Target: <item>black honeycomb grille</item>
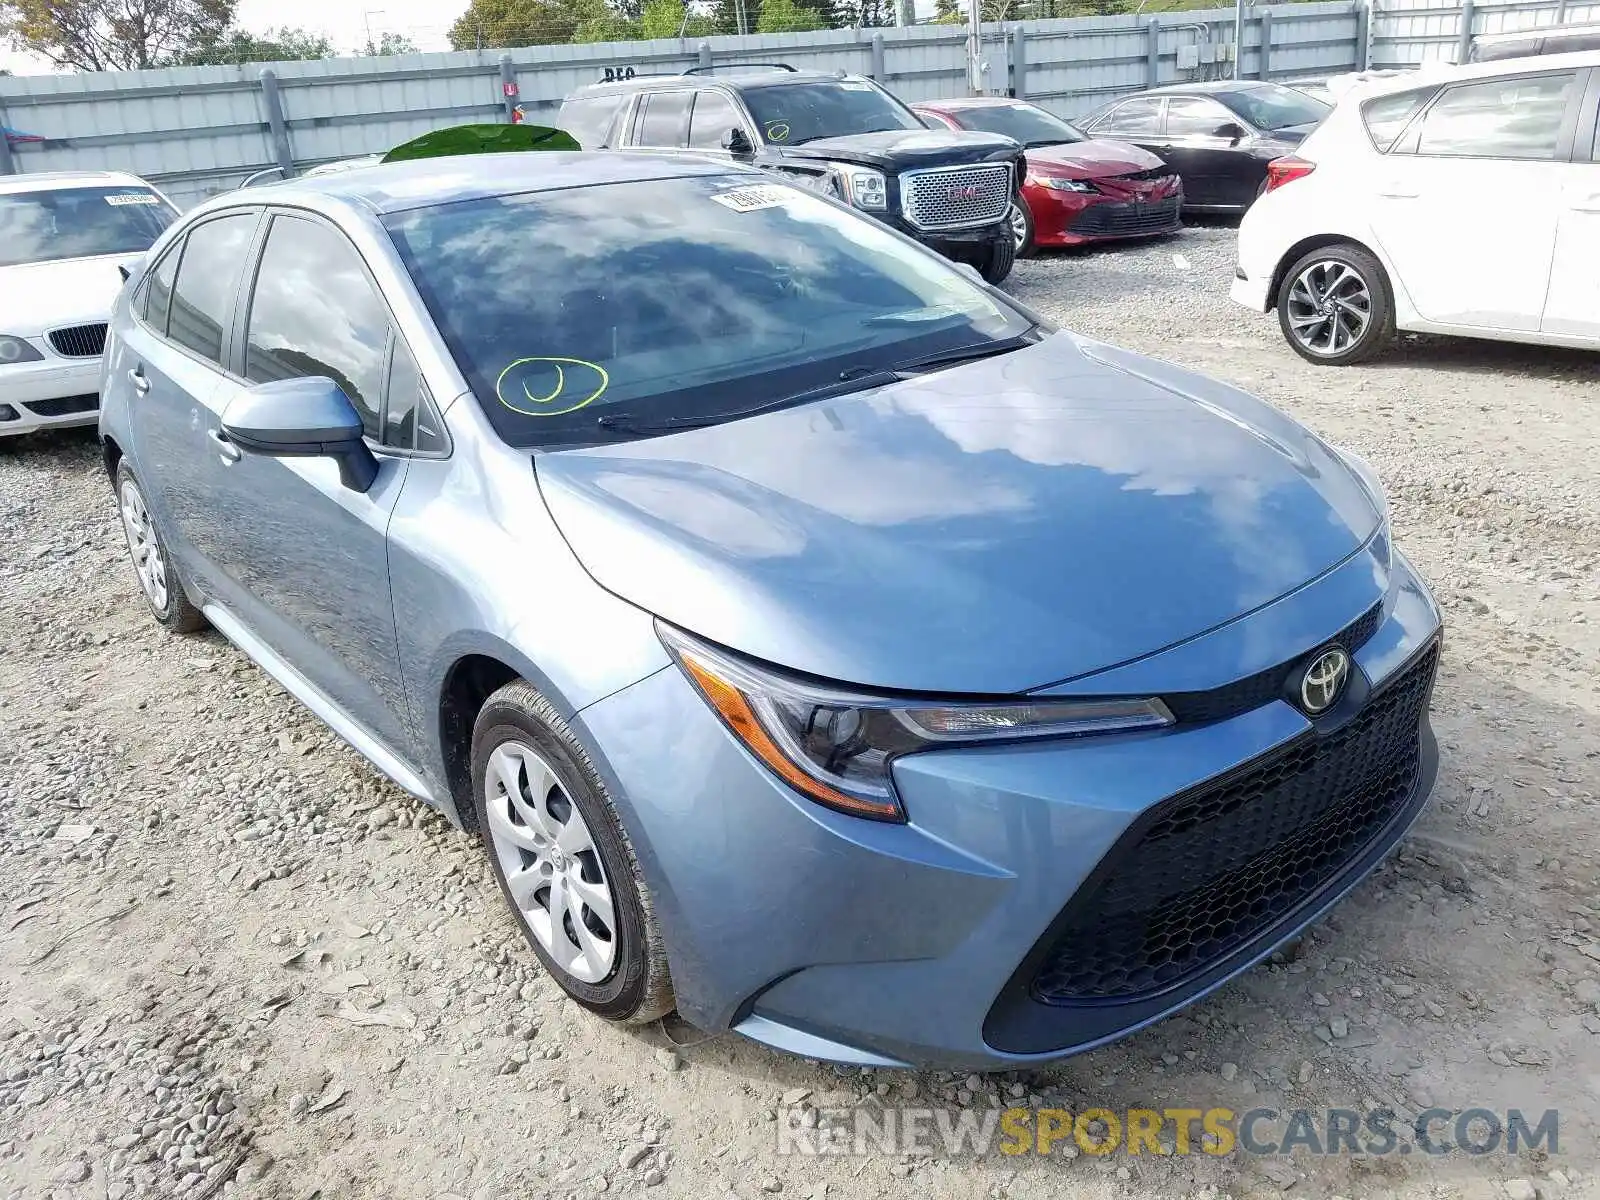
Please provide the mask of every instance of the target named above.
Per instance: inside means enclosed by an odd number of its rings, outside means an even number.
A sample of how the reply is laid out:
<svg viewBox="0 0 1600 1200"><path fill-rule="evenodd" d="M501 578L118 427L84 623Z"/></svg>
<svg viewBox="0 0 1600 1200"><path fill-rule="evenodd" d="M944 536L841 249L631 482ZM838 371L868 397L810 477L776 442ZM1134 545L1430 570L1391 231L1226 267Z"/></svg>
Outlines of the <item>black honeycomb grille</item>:
<svg viewBox="0 0 1600 1200"><path fill-rule="evenodd" d="M1328 883L1375 839L1411 798L1420 773L1420 728L1437 666L1436 644L1373 697L1350 723L1323 739L1311 734L1274 752L1239 773L1169 801L1151 814L1124 853L1113 852L1085 899L1075 902L1066 927L1041 964L1031 987L1036 1000L1056 1004L1138 999L1176 986L1257 937Z"/></svg>

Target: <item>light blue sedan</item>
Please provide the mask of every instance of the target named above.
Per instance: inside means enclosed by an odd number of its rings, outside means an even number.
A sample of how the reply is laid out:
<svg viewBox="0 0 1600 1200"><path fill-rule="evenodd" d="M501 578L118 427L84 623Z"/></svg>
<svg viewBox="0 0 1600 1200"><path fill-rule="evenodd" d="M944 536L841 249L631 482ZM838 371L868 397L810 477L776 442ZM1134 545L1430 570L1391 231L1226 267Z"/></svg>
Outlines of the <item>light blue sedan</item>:
<svg viewBox="0 0 1600 1200"><path fill-rule="evenodd" d="M1391 539L1382 489L1370 471L1265 404L1215 381L1062 331L909 239L822 197L722 163L552 152L391 165L232 193L190 212L157 243L118 301L105 357L101 435L133 561L154 617L177 633L215 626L397 784L478 835L534 953L572 998L607 1019L639 1023L667 1013L809 1056L858 1064L1013 1067L1094 1047L1180 1008L1256 962L1334 904L1395 845L1426 802L1437 766L1427 713L1440 645L1439 610Z"/></svg>

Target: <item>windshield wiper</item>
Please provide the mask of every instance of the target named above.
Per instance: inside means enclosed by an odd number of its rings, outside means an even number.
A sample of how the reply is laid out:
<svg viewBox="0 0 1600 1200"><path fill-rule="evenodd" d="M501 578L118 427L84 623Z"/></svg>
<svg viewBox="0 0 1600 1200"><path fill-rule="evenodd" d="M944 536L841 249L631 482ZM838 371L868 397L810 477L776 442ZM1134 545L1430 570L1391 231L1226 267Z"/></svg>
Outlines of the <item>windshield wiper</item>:
<svg viewBox="0 0 1600 1200"><path fill-rule="evenodd" d="M901 376L1008 353L1037 344L1039 340L1036 329L1020 335L957 347L896 364L889 369L897 376Z"/></svg>
<svg viewBox="0 0 1600 1200"><path fill-rule="evenodd" d="M707 427L775 411L809 402L871 389L900 381L899 375L893 371L856 367L842 371L839 378L829 383L778 398L749 408L715 414L669 417L652 420L640 418L627 412L600 415L596 421L598 426L609 431L643 434L651 434Z"/></svg>

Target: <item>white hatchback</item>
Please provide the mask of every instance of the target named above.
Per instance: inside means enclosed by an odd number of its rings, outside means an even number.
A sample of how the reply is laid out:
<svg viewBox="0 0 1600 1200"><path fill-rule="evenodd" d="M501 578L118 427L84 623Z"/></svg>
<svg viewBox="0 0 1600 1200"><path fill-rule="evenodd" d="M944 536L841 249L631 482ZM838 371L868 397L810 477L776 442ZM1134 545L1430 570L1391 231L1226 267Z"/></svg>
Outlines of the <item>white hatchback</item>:
<svg viewBox="0 0 1600 1200"><path fill-rule="evenodd" d="M134 175L112 172L32 174L0 177L0 438L43 428L95 424L98 415L101 359L110 311L123 282L119 266L142 255L179 214L169 199Z"/></svg>
<svg viewBox="0 0 1600 1200"><path fill-rule="evenodd" d="M1277 311L1284 336L1297 352L1312 362L1339 365L1365 360L1384 346L1396 329L1600 349L1600 140L1600 52L1590 52L1474 64L1366 82L1351 89L1293 156L1271 163L1266 188L1241 221L1232 298L1256 311Z"/></svg>

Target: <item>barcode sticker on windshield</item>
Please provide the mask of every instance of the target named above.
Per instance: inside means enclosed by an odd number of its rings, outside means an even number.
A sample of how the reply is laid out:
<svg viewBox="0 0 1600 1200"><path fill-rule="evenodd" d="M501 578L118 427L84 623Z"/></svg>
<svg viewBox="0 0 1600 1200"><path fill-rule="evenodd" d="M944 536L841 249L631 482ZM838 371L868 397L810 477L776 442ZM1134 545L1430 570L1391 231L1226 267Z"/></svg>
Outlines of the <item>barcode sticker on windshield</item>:
<svg viewBox="0 0 1600 1200"><path fill-rule="evenodd" d="M796 193L790 188L771 185L755 185L715 194L710 199L737 212L746 212L779 206L793 199Z"/></svg>
<svg viewBox="0 0 1600 1200"><path fill-rule="evenodd" d="M113 206L131 205L160 205L160 199L153 194L146 193L142 194L134 193L132 194L113 194L105 196L106 203Z"/></svg>

